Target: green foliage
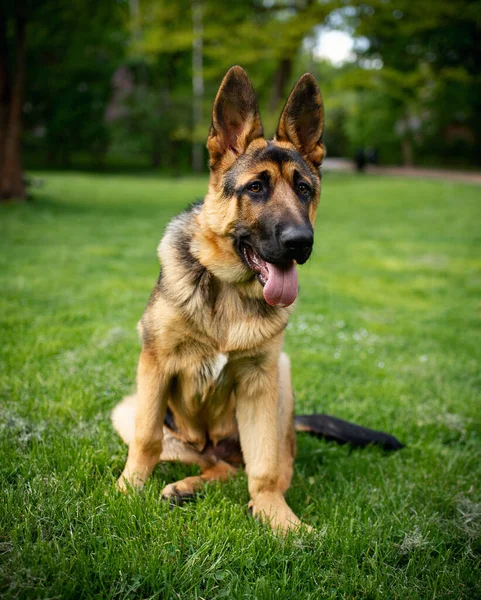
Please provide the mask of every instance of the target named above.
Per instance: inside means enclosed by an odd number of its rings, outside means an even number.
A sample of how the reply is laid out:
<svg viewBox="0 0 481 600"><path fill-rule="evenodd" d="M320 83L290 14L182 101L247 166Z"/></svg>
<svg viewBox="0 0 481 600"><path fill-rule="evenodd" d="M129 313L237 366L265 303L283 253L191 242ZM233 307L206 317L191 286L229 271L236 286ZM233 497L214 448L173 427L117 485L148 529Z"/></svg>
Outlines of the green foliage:
<svg viewBox="0 0 481 600"><path fill-rule="evenodd" d="M374 0L346 3L339 0L240 0L227 4L222 0L197 0L202 12L203 99L201 119L193 116L192 49L194 38L191 0L140 0L72 1L51 0L28 4L28 76L25 109L25 149L52 164L80 164L81 155L97 165L117 160L160 167L163 171L182 172L190 169L192 143L203 144L208 131L212 102L224 72L235 63L245 66L254 82L267 135L274 133L282 104L298 75L307 70L315 73L321 85L326 105L326 141L329 155L351 155L359 147L376 146L384 163L405 161L477 164L481 155L481 0L437 0ZM336 67L315 57L317 37L325 26L335 26L351 33L358 42L355 62ZM131 83L116 88L115 78L123 69Z"/></svg>
<svg viewBox="0 0 481 600"><path fill-rule="evenodd" d="M25 118L27 131L26 146L35 149L55 163L69 164L76 153L88 152L94 162L99 162L107 149L109 141L108 132L104 116L111 92L111 81L113 73L122 60L126 38L124 29L127 15L124 5L114 0L99 2L93 0L66 2L59 0L51 0L36 4L29 13L27 40L28 54L28 73Z"/></svg>
<svg viewBox="0 0 481 600"><path fill-rule="evenodd" d="M175 463L159 466L143 492L128 498L116 493L113 486L124 465L126 449L110 425L109 415L116 402L133 388L139 344L135 328L159 271L154 251L167 220L207 190L207 180L42 173L43 186L35 190L35 202L0 209L0 326L3 334L0 349L0 595L4 598L197 598L404 599L472 600L481 596L479 565L481 554L481 481L480 310L481 283L479 187L442 182L325 175L313 258L300 269L301 298L286 333L286 348L292 358L298 412L321 411L396 434L408 447L392 455L373 448L359 451L299 436L295 476L287 500L301 518L316 528L316 533L279 539L247 516L247 482L244 473L226 484L208 484L192 503L172 509L158 498L164 483L193 473L196 469Z"/></svg>
<svg viewBox="0 0 481 600"><path fill-rule="evenodd" d="M373 78L368 78L368 85L374 84L379 105L385 116L390 112L391 116L385 124L390 131L398 130L398 140L406 141L413 147L418 162L449 161L479 162L481 154L481 130L479 116L481 112L481 0L462 0L458 2L422 0L414 2L407 0L375 0L357 4L350 21L357 35L365 37L370 43L360 55L360 65L373 60L381 61L382 67ZM378 114L374 111L369 114L374 129ZM384 149L393 148L394 139L391 144L385 139Z"/></svg>

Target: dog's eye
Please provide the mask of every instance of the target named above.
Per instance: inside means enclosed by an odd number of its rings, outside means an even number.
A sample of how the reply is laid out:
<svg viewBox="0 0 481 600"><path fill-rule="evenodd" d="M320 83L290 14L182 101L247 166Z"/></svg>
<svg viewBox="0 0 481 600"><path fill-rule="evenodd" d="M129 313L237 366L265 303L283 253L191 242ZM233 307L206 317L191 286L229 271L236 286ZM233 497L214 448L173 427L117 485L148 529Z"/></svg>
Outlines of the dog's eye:
<svg viewBox="0 0 481 600"><path fill-rule="evenodd" d="M310 189L308 185L302 182L298 184L298 191L303 195L307 195L310 193Z"/></svg>
<svg viewBox="0 0 481 600"><path fill-rule="evenodd" d="M262 185L259 181L255 181L248 185L249 192L250 191L254 193L258 193L262 191Z"/></svg>

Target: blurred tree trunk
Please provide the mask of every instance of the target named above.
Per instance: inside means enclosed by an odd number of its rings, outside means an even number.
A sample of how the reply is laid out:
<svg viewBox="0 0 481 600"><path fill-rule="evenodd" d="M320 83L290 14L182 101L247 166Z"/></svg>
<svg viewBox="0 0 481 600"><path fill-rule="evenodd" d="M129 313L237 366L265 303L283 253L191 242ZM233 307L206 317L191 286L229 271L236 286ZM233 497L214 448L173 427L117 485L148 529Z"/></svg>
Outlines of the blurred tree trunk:
<svg viewBox="0 0 481 600"><path fill-rule="evenodd" d="M0 168L0 201L12 198L23 200L26 196L22 165L21 148L22 111L24 101L26 74L26 29L27 21L24 9L23 3L17 0L15 20L15 66L14 79L11 84L8 77L3 84L3 87L11 88L10 102L4 106L2 102L2 109L9 108L6 121L5 132L2 136L3 140L3 159ZM6 54L2 60L6 63ZM2 98L7 97L2 92ZM3 19L4 27L6 19Z"/></svg>
<svg viewBox="0 0 481 600"><path fill-rule="evenodd" d="M401 145L403 164L405 167L409 167L413 166L414 162L413 144L409 137L405 136L401 141Z"/></svg>
<svg viewBox="0 0 481 600"><path fill-rule="evenodd" d="M4 9L3 2L0 1L0 173L2 172L5 148L5 143L10 103L10 83L8 63L8 55L6 31L6 15Z"/></svg>
<svg viewBox="0 0 481 600"><path fill-rule="evenodd" d="M274 76L274 80L269 105L269 109L274 112L279 107L281 102L285 100L286 92L286 87L290 79L292 72L294 58L301 42L299 42L297 48L290 53L290 56L282 58L279 63Z"/></svg>
<svg viewBox="0 0 481 600"><path fill-rule="evenodd" d="M269 102L269 110L276 111L285 100L288 92L287 87L291 78L294 62L300 47L306 36L306 28L302 26L304 20L313 5L315 0L301 0L293 3L297 8L297 14L293 22L294 27L290 26L290 33L286 38L287 42L282 51L277 68L274 74L272 90ZM300 27L297 22L301 23Z"/></svg>
<svg viewBox="0 0 481 600"><path fill-rule="evenodd" d="M412 167L414 163L414 155L412 135L410 114L408 108L409 107L405 107L403 120L405 125L404 135L401 140L401 146L403 166L408 167Z"/></svg>
<svg viewBox="0 0 481 600"><path fill-rule="evenodd" d="M204 91L203 68L203 33L202 10L202 0L192 0L192 15L193 31L192 54L192 76L193 98L193 129L192 152L192 167L195 173L202 171L203 165L203 145L197 139L198 129L202 122L202 108Z"/></svg>

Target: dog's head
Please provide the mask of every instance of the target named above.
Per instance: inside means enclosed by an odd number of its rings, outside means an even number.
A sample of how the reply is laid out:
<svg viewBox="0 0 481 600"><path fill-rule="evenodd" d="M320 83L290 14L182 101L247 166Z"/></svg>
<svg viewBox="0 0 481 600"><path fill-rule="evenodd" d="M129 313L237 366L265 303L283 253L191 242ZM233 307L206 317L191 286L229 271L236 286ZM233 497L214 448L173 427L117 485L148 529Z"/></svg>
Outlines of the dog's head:
<svg viewBox="0 0 481 600"><path fill-rule="evenodd" d="M257 279L263 287L264 298L271 305L288 306L294 302L298 289L296 265L305 263L311 254L313 242L313 228L320 191L319 168L324 156L322 141L324 114L321 94L313 76L307 73L299 79L291 93L282 112L274 140L266 141L263 136L263 130L253 87L244 70L237 66L230 69L224 78L214 102L211 127L207 143L210 156L211 179L203 210L209 229L216 238L216 246L222 249L225 261L229 264L229 277L244 281Z"/></svg>

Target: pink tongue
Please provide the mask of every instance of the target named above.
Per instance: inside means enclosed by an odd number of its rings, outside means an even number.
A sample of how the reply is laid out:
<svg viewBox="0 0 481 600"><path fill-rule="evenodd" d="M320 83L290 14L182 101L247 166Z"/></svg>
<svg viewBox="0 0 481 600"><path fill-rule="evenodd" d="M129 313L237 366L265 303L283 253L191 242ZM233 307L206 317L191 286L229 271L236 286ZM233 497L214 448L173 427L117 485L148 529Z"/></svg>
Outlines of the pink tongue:
<svg viewBox="0 0 481 600"><path fill-rule="evenodd" d="M278 305L286 307L292 304L296 299L298 292L298 276L294 260L291 265L286 269L281 269L276 265L266 262L268 273L268 278L263 290L265 300L270 306Z"/></svg>

